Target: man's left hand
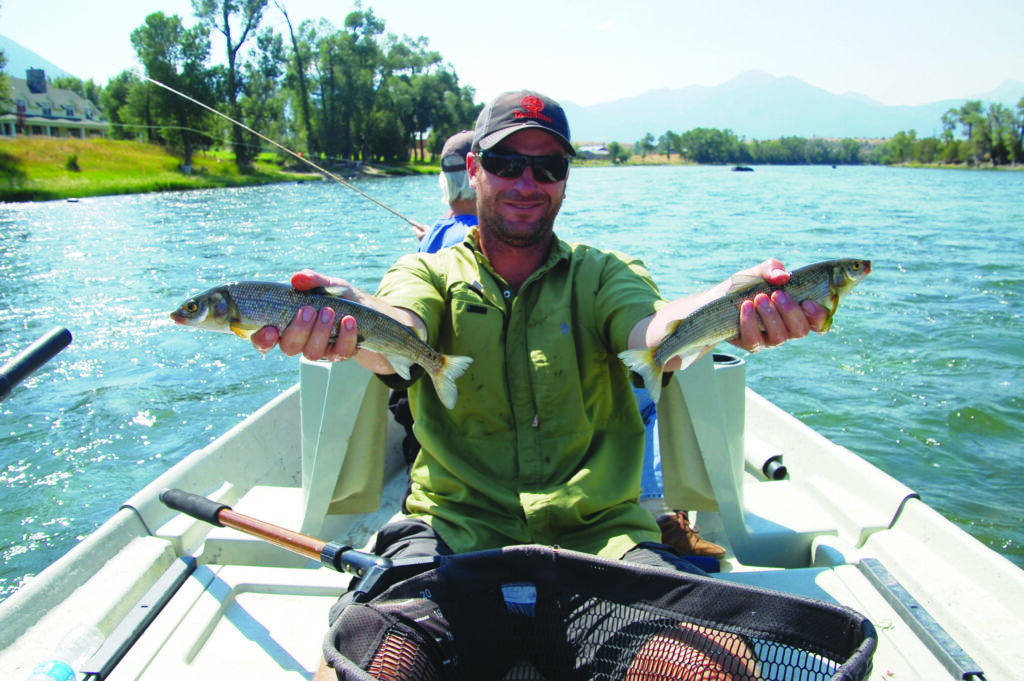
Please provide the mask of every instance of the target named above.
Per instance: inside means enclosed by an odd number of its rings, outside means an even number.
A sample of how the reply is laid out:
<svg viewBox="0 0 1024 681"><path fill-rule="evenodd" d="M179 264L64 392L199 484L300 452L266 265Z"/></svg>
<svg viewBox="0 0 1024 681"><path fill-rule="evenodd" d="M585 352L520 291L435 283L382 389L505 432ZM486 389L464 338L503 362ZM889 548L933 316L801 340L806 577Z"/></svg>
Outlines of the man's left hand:
<svg viewBox="0 0 1024 681"><path fill-rule="evenodd" d="M758 294L754 299L745 301L740 305L740 335L729 342L750 352L756 352L762 348L778 346L791 339L802 338L812 331L820 332L826 321L827 309L812 301L804 301L799 304L783 291L776 291L770 295ZM742 273L758 276L775 285L785 284L789 279L789 274L778 259L768 259L759 265Z"/></svg>

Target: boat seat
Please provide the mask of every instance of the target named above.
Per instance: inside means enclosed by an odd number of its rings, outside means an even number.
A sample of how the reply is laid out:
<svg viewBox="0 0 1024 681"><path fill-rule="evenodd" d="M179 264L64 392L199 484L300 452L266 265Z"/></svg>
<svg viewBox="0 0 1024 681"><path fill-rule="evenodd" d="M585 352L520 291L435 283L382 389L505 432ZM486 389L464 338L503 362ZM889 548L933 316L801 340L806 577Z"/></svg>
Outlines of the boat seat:
<svg viewBox="0 0 1024 681"><path fill-rule="evenodd" d="M399 509L406 487L404 461L397 443L403 433L387 410L388 388L355 362L328 363L301 360L296 415L300 424L299 452L283 454L300 456L290 475L263 478L261 483L240 491L229 484L213 491L198 484L184 485L230 506L238 512L308 536L363 547L380 526ZM211 528L177 514L169 522L195 525L182 544L187 547L203 542L202 561L213 564L289 567L316 566L316 562L230 528ZM180 528L160 534L175 536L183 532Z"/></svg>
<svg viewBox="0 0 1024 681"><path fill-rule="evenodd" d="M744 363L731 355L706 355L684 372L676 372L663 391L657 409L666 501L673 508L700 511L717 511L735 556L743 564L770 567L801 567L813 564L815 538L840 535L851 547L861 546L872 533L890 527L907 499L916 496L912 490L874 469L846 449L831 442L746 387ZM784 452L788 479L772 480L757 477L747 470L747 460L760 461Z"/></svg>
<svg viewBox="0 0 1024 681"><path fill-rule="evenodd" d="M333 537L345 530L350 516L372 512L380 508L384 479L389 417L387 406L389 389L356 362L314 362L303 359L300 364L302 515L299 532L315 536Z"/></svg>
<svg viewBox="0 0 1024 681"><path fill-rule="evenodd" d="M715 355L717 361L709 354L683 372L676 372L663 391L657 407L666 501L671 507L689 510L717 510L736 558L742 563L770 567L799 567L811 564L813 541L818 535L837 533L836 521L789 480L760 482L744 471L745 381L743 360L727 355ZM699 450L699 458L691 455Z"/></svg>

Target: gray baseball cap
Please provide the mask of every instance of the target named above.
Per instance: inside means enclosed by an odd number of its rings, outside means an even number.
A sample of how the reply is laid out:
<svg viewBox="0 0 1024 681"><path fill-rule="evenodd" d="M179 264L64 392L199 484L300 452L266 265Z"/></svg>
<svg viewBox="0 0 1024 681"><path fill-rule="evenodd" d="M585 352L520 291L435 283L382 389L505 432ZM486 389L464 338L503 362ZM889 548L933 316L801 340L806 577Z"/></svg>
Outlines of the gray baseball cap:
<svg viewBox="0 0 1024 681"><path fill-rule="evenodd" d="M569 154L575 157L576 153L570 141L570 130L564 110L557 102L537 92L522 90L502 93L484 107L477 120L474 132L473 149L488 150L510 135L523 129L532 128L542 129L557 138Z"/></svg>

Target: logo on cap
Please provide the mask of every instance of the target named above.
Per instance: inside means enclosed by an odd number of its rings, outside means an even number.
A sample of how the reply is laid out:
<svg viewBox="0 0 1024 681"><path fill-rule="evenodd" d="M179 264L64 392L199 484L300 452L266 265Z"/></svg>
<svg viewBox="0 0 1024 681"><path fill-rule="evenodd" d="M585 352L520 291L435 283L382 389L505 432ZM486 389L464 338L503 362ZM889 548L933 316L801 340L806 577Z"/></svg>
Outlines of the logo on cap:
<svg viewBox="0 0 1024 681"><path fill-rule="evenodd" d="M528 95L521 100L520 105L524 110L514 112L515 118L534 118L543 120L552 124L552 119L540 113L546 108L544 102L538 97L532 95Z"/></svg>
<svg viewBox="0 0 1024 681"><path fill-rule="evenodd" d="M523 109L532 113L538 113L544 109L544 102L537 97L531 95L523 98L520 103Z"/></svg>

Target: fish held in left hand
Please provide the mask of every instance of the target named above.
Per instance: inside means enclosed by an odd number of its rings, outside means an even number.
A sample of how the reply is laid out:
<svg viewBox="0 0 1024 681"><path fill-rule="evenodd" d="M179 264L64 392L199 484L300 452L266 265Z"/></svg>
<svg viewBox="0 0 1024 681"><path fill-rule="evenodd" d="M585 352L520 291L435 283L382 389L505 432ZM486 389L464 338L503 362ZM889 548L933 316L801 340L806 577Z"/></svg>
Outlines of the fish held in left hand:
<svg viewBox="0 0 1024 681"><path fill-rule="evenodd" d="M337 319L331 341L337 336L337 325L343 316L355 317L358 330L358 346L384 355L396 372L404 378L409 379L412 364L419 364L426 370L442 403L451 410L457 398L456 380L467 370L473 359L469 357L441 354L422 341L413 330L379 311L343 298L338 291L325 288L299 291L284 283L245 281L215 287L187 300L169 316L178 324L215 331L230 332L247 339L263 326L273 326L283 331L303 305L319 309L329 307L335 311Z"/></svg>
<svg viewBox="0 0 1024 681"><path fill-rule="evenodd" d="M707 303L674 324L666 337L655 347L628 350L618 354L626 366L640 375L652 400L656 402L660 396L661 380L664 364L675 355L681 356L684 370L708 349L721 342L740 335L739 308L743 301L751 299L761 293L769 294L782 289L798 304L810 299L827 309L827 317L821 332L827 331L831 325L840 300L871 272L871 261L859 259L839 259L815 263L793 271L788 281L782 285L773 285L758 277L742 279L727 294Z"/></svg>

